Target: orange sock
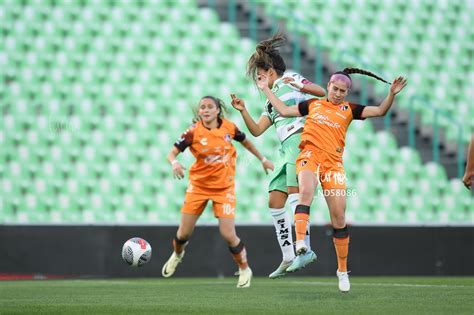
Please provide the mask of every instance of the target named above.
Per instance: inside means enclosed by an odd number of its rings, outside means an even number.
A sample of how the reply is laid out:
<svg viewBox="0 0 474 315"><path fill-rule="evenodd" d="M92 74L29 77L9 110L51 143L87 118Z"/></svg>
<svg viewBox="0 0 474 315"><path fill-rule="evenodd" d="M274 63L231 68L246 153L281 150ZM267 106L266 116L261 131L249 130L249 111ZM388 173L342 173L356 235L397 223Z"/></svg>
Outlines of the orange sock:
<svg viewBox="0 0 474 315"><path fill-rule="evenodd" d="M237 246L233 247L229 247L229 249L233 257L234 261L238 264L240 270L241 269L246 269L248 266L246 250L244 245L241 241Z"/></svg>
<svg viewBox="0 0 474 315"><path fill-rule="evenodd" d="M188 241L186 240L182 240L177 237L176 236L173 240L173 246L174 250L177 254L181 254L184 250L185 246L186 246Z"/></svg>
<svg viewBox="0 0 474 315"><path fill-rule="evenodd" d="M348 236L344 238L339 238L333 237L333 241L335 246L336 253L338 261L338 271L341 272L347 272L347 261L349 242L350 237Z"/></svg>
<svg viewBox="0 0 474 315"><path fill-rule="evenodd" d="M307 213L296 213L294 218L295 222L296 239L297 241L302 240L304 241L306 234L307 230L307 226L309 222L309 214Z"/></svg>

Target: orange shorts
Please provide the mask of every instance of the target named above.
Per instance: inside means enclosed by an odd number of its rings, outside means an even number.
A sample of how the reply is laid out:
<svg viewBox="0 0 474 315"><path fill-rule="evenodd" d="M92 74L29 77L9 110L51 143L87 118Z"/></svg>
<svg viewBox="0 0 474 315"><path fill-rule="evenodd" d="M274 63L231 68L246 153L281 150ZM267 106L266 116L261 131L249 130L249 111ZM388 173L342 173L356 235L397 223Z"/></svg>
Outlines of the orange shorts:
<svg viewBox="0 0 474 315"><path fill-rule="evenodd" d="M181 210L182 213L197 215L201 215L210 199L213 203L213 210L216 218L235 218L235 209L236 205L235 190L233 185L230 187L223 189L213 189L194 186L190 183L187 189L184 203Z"/></svg>
<svg viewBox="0 0 474 315"><path fill-rule="evenodd" d="M340 189L346 189L346 179L342 157L338 157L323 150L311 144L305 144L296 161L296 174L304 170L310 170L314 172L323 189L323 190Z"/></svg>

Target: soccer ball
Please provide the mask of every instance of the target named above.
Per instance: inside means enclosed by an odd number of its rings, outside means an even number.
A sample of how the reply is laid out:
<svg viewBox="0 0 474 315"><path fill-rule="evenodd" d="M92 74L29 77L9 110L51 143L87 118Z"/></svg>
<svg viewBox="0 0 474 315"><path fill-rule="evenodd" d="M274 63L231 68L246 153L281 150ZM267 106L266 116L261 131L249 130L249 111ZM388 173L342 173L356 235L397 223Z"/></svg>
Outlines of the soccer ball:
<svg viewBox="0 0 474 315"><path fill-rule="evenodd" d="M123 246L122 251L122 259L129 265L135 267L141 267L147 263L151 260L152 250L151 245L147 241L143 239L138 237L134 237L126 241Z"/></svg>

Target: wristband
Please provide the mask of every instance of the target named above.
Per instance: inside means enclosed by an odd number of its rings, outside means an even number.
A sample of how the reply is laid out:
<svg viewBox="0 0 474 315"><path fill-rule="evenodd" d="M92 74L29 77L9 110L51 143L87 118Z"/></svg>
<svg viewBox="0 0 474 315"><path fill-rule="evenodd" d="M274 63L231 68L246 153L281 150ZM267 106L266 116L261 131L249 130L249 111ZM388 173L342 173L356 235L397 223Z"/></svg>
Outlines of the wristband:
<svg viewBox="0 0 474 315"><path fill-rule="evenodd" d="M179 163L179 161L175 159L176 160L174 160L170 163L173 165L177 163Z"/></svg>
<svg viewBox="0 0 474 315"><path fill-rule="evenodd" d="M304 84L302 82L294 81L292 82L291 82L296 88L300 90L304 88Z"/></svg>
<svg viewBox="0 0 474 315"><path fill-rule="evenodd" d="M267 161L266 157L263 157L261 160L262 163L265 163Z"/></svg>

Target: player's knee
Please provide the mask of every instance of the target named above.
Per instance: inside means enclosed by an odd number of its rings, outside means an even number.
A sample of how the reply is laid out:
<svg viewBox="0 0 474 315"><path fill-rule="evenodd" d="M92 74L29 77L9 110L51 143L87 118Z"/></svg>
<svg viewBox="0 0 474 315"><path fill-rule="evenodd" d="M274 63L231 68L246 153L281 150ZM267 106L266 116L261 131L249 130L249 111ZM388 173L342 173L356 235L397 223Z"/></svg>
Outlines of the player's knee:
<svg viewBox="0 0 474 315"><path fill-rule="evenodd" d="M232 230L221 229L220 232L222 237L228 244L232 244L237 242L236 240L238 239L237 234L236 236L235 230L230 231Z"/></svg>
<svg viewBox="0 0 474 315"><path fill-rule="evenodd" d="M333 227L336 228L342 228L346 225L345 220L345 214L343 213L335 213L331 215L332 217Z"/></svg>
<svg viewBox="0 0 474 315"><path fill-rule="evenodd" d="M305 188L300 189L299 195L299 199L301 204L305 204L307 205L311 204L313 196L314 191L312 189L304 187Z"/></svg>

